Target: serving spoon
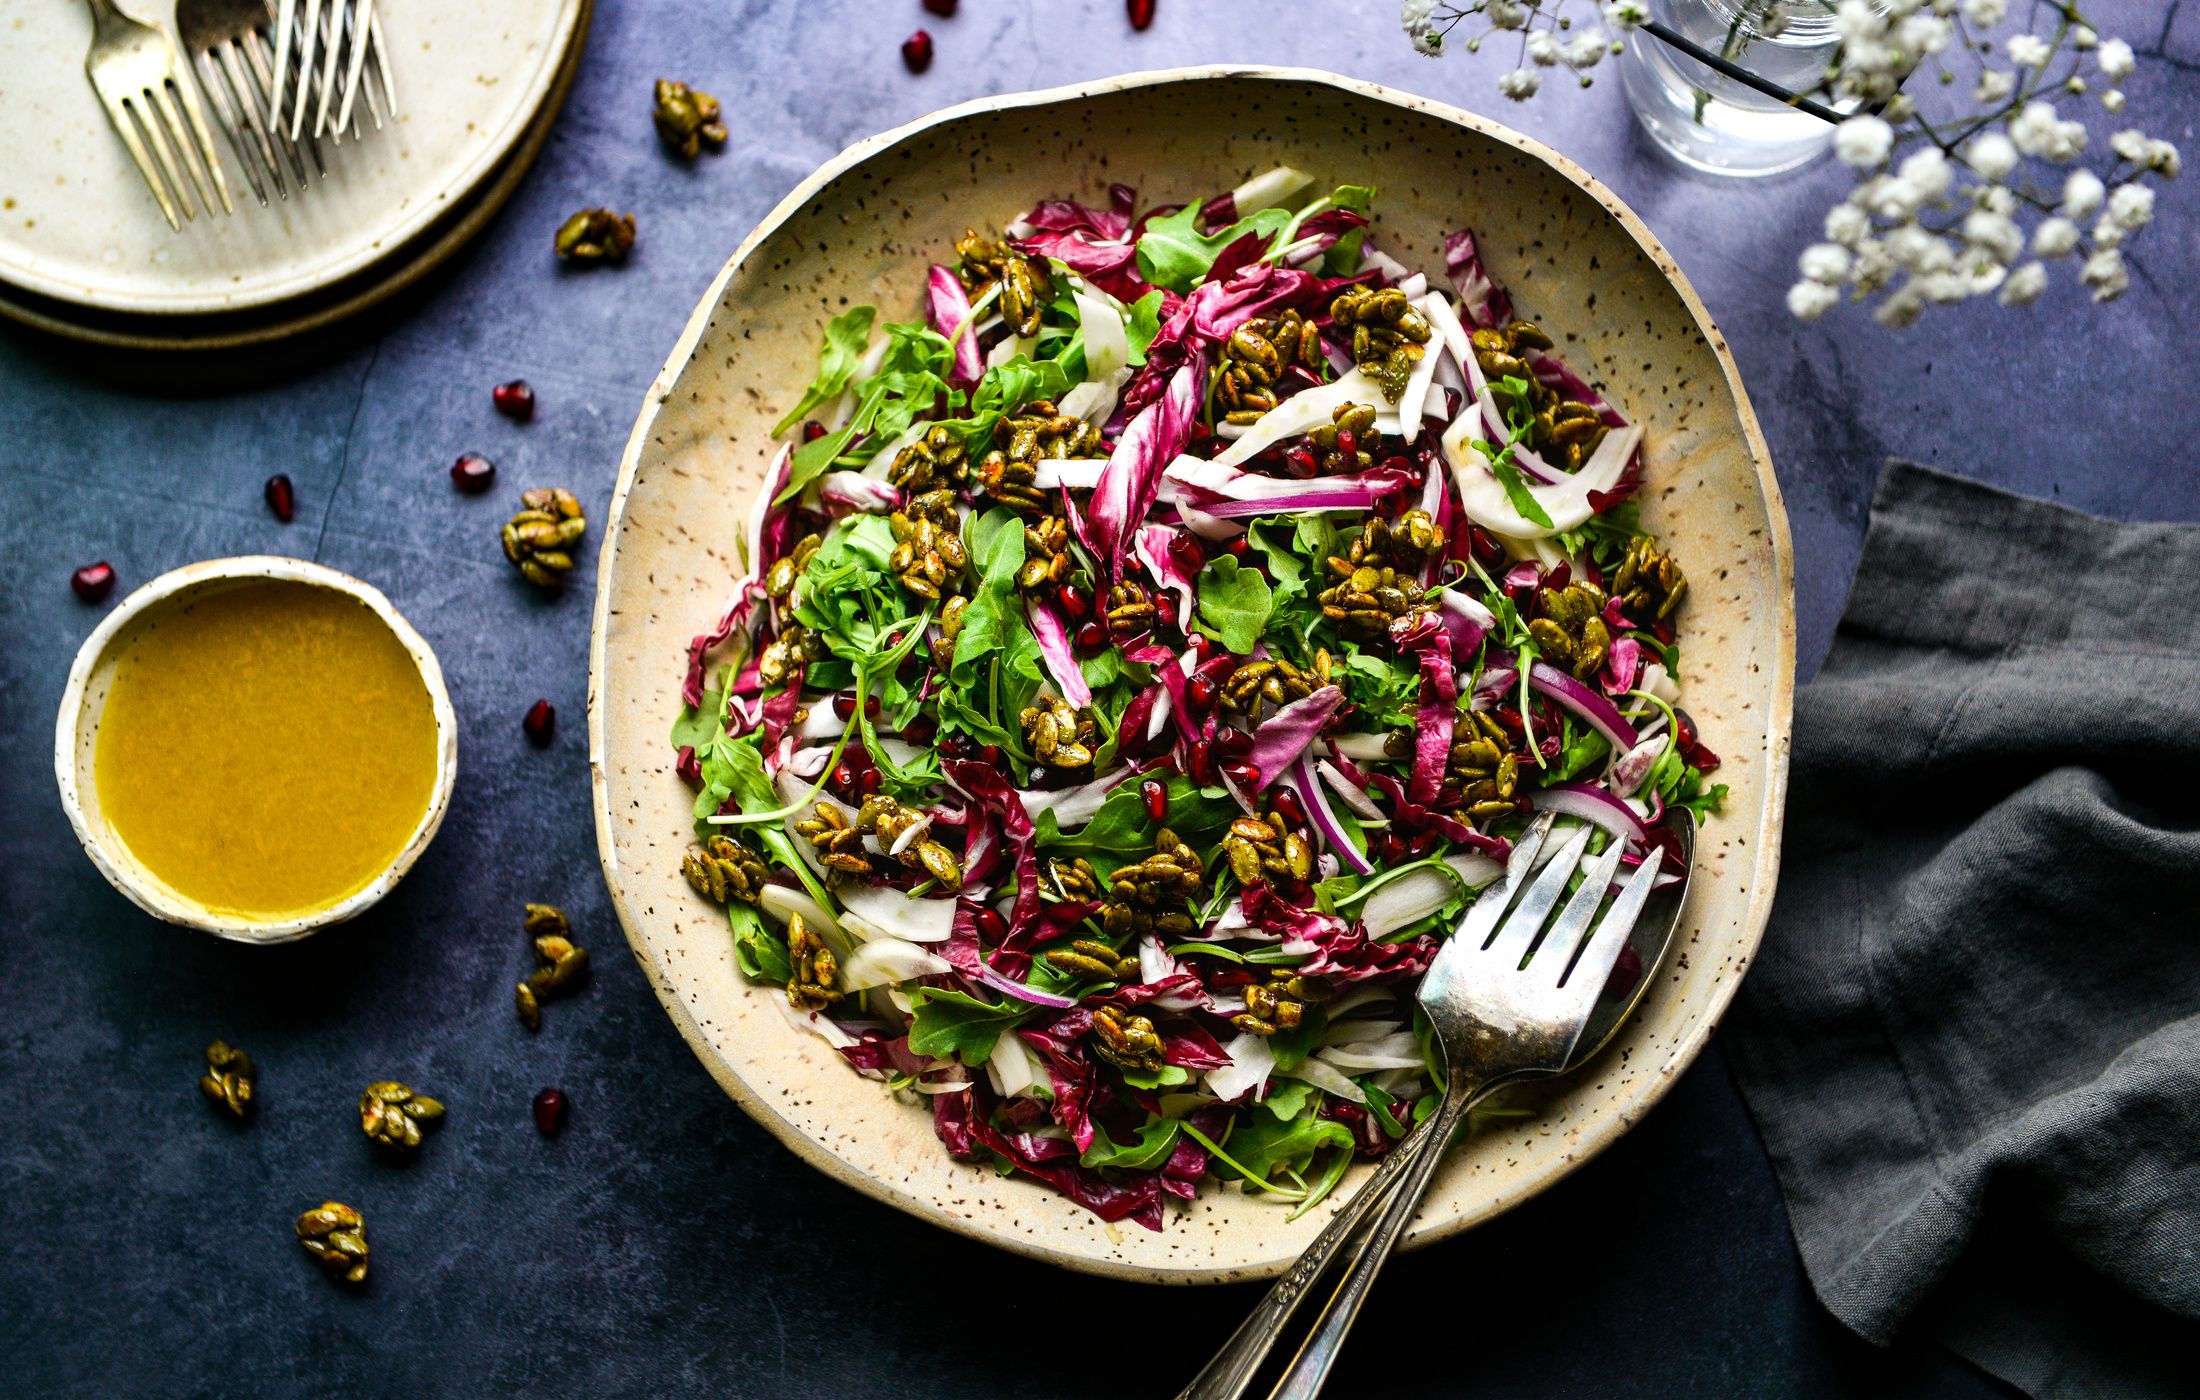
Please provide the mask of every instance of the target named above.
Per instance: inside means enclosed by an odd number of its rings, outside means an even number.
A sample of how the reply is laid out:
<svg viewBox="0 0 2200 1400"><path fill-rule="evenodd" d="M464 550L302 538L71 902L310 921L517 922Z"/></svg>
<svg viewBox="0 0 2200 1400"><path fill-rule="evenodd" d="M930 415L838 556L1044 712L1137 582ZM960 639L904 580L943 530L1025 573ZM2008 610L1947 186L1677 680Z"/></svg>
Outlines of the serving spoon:
<svg viewBox="0 0 2200 1400"><path fill-rule="evenodd" d="M1542 927L1580 863L1589 833L1576 832L1545 860L1553 819L1542 815L1520 836L1503 878L1483 891L1430 969L1418 994L1445 1049L1449 1086L1442 1105L1427 1124L1393 1150L1178 1399L1240 1400L1313 1284L1349 1249L1352 1255L1346 1277L1273 1395L1301 1400L1316 1394L1383 1261L1414 1215L1454 1131L1472 1105L1509 1082L1572 1073L1604 1050L1638 1005L1671 943L1694 864L1694 824L1685 811L1674 810L1666 821L1679 851L1682 880L1663 890L1654 889L1664 851L1653 846L1592 933L1591 927L1619 863L1621 842L1589 864L1581 885L1547 933ZM1575 978L1595 977L1593 996Z"/></svg>

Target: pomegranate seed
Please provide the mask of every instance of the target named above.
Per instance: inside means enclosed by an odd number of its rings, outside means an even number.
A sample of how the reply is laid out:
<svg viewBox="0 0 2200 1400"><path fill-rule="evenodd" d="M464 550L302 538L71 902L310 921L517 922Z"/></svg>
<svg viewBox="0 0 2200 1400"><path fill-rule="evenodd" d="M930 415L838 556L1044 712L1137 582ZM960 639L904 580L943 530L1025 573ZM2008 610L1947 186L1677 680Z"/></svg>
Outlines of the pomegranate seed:
<svg viewBox="0 0 2200 1400"><path fill-rule="evenodd" d="M833 695L832 706L837 716L845 720L853 716L855 707L853 696L845 693Z"/></svg>
<svg viewBox="0 0 2200 1400"><path fill-rule="evenodd" d="M1405 857L1405 844L1395 836L1385 834L1374 843L1374 852L1379 860L1387 864L1401 863Z"/></svg>
<svg viewBox="0 0 2200 1400"><path fill-rule="evenodd" d="M547 699L538 699L528 710L523 720L523 730L530 741L538 748L547 748L553 740L555 727L555 709Z"/></svg>
<svg viewBox="0 0 2200 1400"><path fill-rule="evenodd" d="M477 453L469 452L460 456L450 469L450 477L455 487L464 494L477 495L484 493L493 486L497 470L493 462Z"/></svg>
<svg viewBox="0 0 2200 1400"><path fill-rule="evenodd" d="M934 54L933 40L927 31L920 29L910 35L901 46L901 54L906 67L912 74L923 74L931 65Z"/></svg>
<svg viewBox="0 0 2200 1400"><path fill-rule="evenodd" d="M1403 474L1411 474L1414 470L1414 463L1407 457L1400 455L1393 455L1385 460L1381 465L1384 469L1393 471Z"/></svg>
<svg viewBox="0 0 2200 1400"><path fill-rule="evenodd" d="M1195 576L1204 566L1205 554L1197 539L1188 532L1173 534L1167 546L1181 568Z"/></svg>
<svg viewBox="0 0 2200 1400"><path fill-rule="evenodd" d="M998 745L986 744L979 749L979 758L985 763L991 765L998 765L1001 758L1001 751Z"/></svg>
<svg viewBox="0 0 2200 1400"><path fill-rule="evenodd" d="M1097 619L1083 624L1076 633L1075 640L1079 647L1088 650L1099 650L1108 644L1108 627Z"/></svg>
<svg viewBox="0 0 2200 1400"><path fill-rule="evenodd" d="M1224 770L1225 775L1232 779L1241 789L1258 790L1263 774L1258 766L1249 762L1242 762L1231 765Z"/></svg>
<svg viewBox="0 0 2200 1400"><path fill-rule="evenodd" d="M883 783L883 774L875 767L865 768L858 780L858 791L866 797L879 791Z"/></svg>
<svg viewBox="0 0 2200 1400"><path fill-rule="evenodd" d="M1302 827L1306 825L1306 815L1296 795L1288 789L1279 787L1271 797L1272 808L1291 825Z"/></svg>
<svg viewBox="0 0 2200 1400"><path fill-rule="evenodd" d="M1141 795L1146 812L1151 820L1159 822L1165 819L1167 812L1168 797L1166 785L1160 779L1148 778L1141 785Z"/></svg>
<svg viewBox="0 0 2200 1400"><path fill-rule="evenodd" d="M974 930L983 942L997 944L1008 933L1005 919L996 909L980 907L973 915Z"/></svg>
<svg viewBox="0 0 2200 1400"><path fill-rule="evenodd" d="M1188 708L1196 715L1203 716L1211 711L1217 698L1218 684L1212 677L1196 674L1188 679L1186 687L1186 700Z"/></svg>
<svg viewBox="0 0 2200 1400"><path fill-rule="evenodd" d="M1089 595L1069 584L1064 583L1057 586L1056 593L1057 603L1072 621L1080 621L1091 613L1092 600Z"/></svg>
<svg viewBox="0 0 2200 1400"><path fill-rule="evenodd" d="M1318 462L1313 453L1303 446L1295 445L1284 452L1284 457L1301 477L1311 477L1319 471Z"/></svg>
<svg viewBox="0 0 2200 1400"><path fill-rule="evenodd" d="M939 751L942 757L952 760L961 761L971 758L975 752L975 744L964 735L954 735L940 742Z"/></svg>
<svg viewBox="0 0 2200 1400"><path fill-rule="evenodd" d="M1127 0L1127 11L1130 24L1134 31L1142 32L1148 29L1154 21L1155 13L1155 0Z"/></svg>
<svg viewBox="0 0 2200 1400"><path fill-rule="evenodd" d="M525 380L514 380L495 386L492 391L493 406L497 412L517 422L530 422L535 413L535 393Z"/></svg>
<svg viewBox="0 0 2200 1400"><path fill-rule="evenodd" d="M112 590L116 577L115 571L109 563L100 561L77 568L71 575L71 587L78 597L87 603L97 603L104 600Z"/></svg>
<svg viewBox="0 0 2200 1400"><path fill-rule="evenodd" d="M295 495L293 483L287 475L279 473L268 478L263 489L264 498L272 511L280 522L287 524L293 522L295 511Z"/></svg>
<svg viewBox="0 0 2200 1400"><path fill-rule="evenodd" d="M829 781L829 786L833 792L845 797L854 791L855 780L854 773L849 764L843 761L833 769Z"/></svg>
<svg viewBox="0 0 2200 1400"><path fill-rule="evenodd" d="M1251 751L1254 742L1252 736L1247 732L1231 728L1223 728L1216 734L1215 741L1217 748L1224 756L1232 758L1241 757Z"/></svg>
<svg viewBox="0 0 2200 1400"><path fill-rule="evenodd" d="M942 18L953 18L957 11L959 0L921 0L923 8L928 12Z"/></svg>
<svg viewBox="0 0 2200 1400"><path fill-rule="evenodd" d="M1336 448L1341 457L1349 462L1357 452L1357 435L1352 429L1340 428L1336 435Z"/></svg>
<svg viewBox="0 0 2200 1400"><path fill-rule="evenodd" d="M911 744L922 745L931 743L937 737L937 722L928 716L917 716L903 727L902 738Z"/></svg>
<svg viewBox="0 0 2200 1400"><path fill-rule="evenodd" d="M1249 544L1245 537L1241 535L1229 540L1225 547L1227 552L1234 557L1242 559L1249 553Z"/></svg>
<svg viewBox="0 0 2200 1400"><path fill-rule="evenodd" d="M1212 785L1215 775L1213 748L1210 741L1200 740L1188 744L1188 758L1192 780L1203 787Z"/></svg>
<svg viewBox="0 0 2200 1400"><path fill-rule="evenodd" d="M570 1104L565 1094L557 1088L544 1088L533 1098L532 1109L535 1125L544 1136L556 1136L565 1128L570 1115Z"/></svg>
<svg viewBox="0 0 2200 1400"><path fill-rule="evenodd" d="M805 442L815 441L827 436L827 430L821 422L813 419L805 422L803 429L803 438Z"/></svg>

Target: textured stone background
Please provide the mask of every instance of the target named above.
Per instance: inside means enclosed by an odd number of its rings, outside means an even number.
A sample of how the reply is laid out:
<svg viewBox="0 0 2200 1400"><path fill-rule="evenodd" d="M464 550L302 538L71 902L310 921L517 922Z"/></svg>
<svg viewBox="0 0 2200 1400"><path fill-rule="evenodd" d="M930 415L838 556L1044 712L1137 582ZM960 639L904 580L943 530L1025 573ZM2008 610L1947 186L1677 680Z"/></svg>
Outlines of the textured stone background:
<svg viewBox="0 0 2200 1400"><path fill-rule="evenodd" d="M2167 192L2122 304L2099 315L2066 285L2025 316L1957 309L1898 336L1853 315L1802 328L1779 308L1795 257L1840 184L1831 169L1755 186L1706 181L1665 164L1635 133L1613 82L1511 108L1493 95L1496 58L1421 61L1394 28L1395 3L1163 1L1154 31L1131 35L1117 0L966 0L956 21L929 20L912 0L600 0L586 65L538 168L480 242L394 308L276 353L152 362L0 327L0 910L0 1104L0 1369L14 1394L472 1394L526 1390L784 1395L1119 1395L1173 1392L1253 1302L1253 1289L1162 1291L1078 1278L923 1227L802 1167L722 1096L683 1046L624 951L596 869L583 747L589 579L557 601L527 591L494 553L493 525L523 484L566 481L600 512L640 396L723 257L785 190L847 142L956 100L1142 68L1221 60L1328 66L1494 111L1602 175L1667 242L1727 332L1756 401L1793 517L1805 675L1837 619L1877 465L1890 451L2118 516L2200 519L2192 445L2200 315L2195 179ZM463 726L464 773L442 836L399 892L366 919L282 950L243 949L153 923L112 892L74 846L56 802L47 745L70 654L99 616L66 590L75 564L111 558L126 589L184 561L261 550L312 556L381 585L439 649ZM1936 1353L1875 1352L1835 1327L1807 1291L1768 1166L1715 1046L1626 1140L1547 1196L1469 1236L1397 1261L1355 1343L1338 1394L1986 1394L1993 1387ZM2120 4L2102 18L2143 52L2128 91L2151 127L2198 155L2200 4ZM598 953L593 984L529 1038L510 1014L522 899L563 903ZM647 122L648 81L668 72L728 99L733 149L685 170L660 157ZM409 1166L371 1154L351 1113L360 1085L393 1074L448 1100L450 1121ZM358 1204L369 1218L375 1277L356 1295L322 1281L290 1239L289 1218L327 1196ZM548 255L549 230L584 202L639 211L642 248L623 271L563 276ZM209 1113L191 1088L201 1045L218 1033L249 1047L264 1066L258 1121L238 1131ZM488 385L518 374L536 384L542 412L524 428L491 415ZM467 448L502 464L496 496L459 498L442 473ZM571 1093L573 1126L554 1142L529 1127L528 1099L546 1083ZM525 746L517 721L537 695L557 704L563 729L547 754ZM260 482L278 469L296 479L300 516L285 528L260 504ZM931 74L906 75L895 46L921 20L939 40ZM320 733L270 737L347 758L341 696Z"/></svg>

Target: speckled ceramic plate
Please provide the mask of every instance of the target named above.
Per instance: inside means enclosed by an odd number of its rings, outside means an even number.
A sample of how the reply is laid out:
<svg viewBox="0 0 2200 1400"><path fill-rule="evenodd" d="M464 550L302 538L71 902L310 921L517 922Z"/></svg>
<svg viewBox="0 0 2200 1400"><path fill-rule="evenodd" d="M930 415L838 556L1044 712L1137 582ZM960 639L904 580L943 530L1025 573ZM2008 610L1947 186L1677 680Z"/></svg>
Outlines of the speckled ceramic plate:
<svg viewBox="0 0 2200 1400"><path fill-rule="evenodd" d="M1324 1225L1326 1207L1287 1225L1284 1211L1232 1189L1204 1191L1159 1233L1105 1224L1046 1188L948 1158L922 1109L890 1098L816 1038L791 1031L771 1001L782 993L741 979L721 912L694 896L678 872L692 805L668 746L687 640L715 623L727 602L744 515L772 452L769 427L809 382L824 321L861 300L914 317L924 266L967 226L997 227L1045 196L1098 197L1113 180L1137 186L1149 200L1195 198L1284 162L1331 181L1380 183L1378 235L1387 252L1441 273L1440 237L1465 222L1522 311L1560 336L1567 357L1649 430L1644 514L1690 570L1687 696L1730 789L1726 815L1704 830L1687 914L1667 962L1633 1020L1592 1069L1546 1092L1535 1114L1469 1140L1445 1166L1411 1238L1448 1236L1534 1195L1611 1143L1654 1104L1705 1043L1751 957L1773 901L1794 663L1788 527L1762 439L1723 341L1668 255L1620 200L1563 157L1468 111L1311 70L1207 68L1138 75L960 106L854 146L805 181L742 243L698 308L651 391L628 446L602 548L592 654L591 753L601 862L630 942L676 1025L726 1091L774 1134L829 1174L914 1215L1022 1253L1090 1272L1172 1283L1216 1282L1278 1273Z"/></svg>
<svg viewBox="0 0 2200 1400"><path fill-rule="evenodd" d="M0 166L0 280L27 293L110 312L149 315L223 314L283 301L341 281L388 257L464 200L524 138L553 85L584 15L583 0L503 0L493 5L438 5L419 0L388 0L380 7L400 109L396 121L356 142L323 143L330 179L261 209L226 151L236 212L192 220L172 233L111 127L82 69L92 29L87 6L55 0L0 0L0 29L8 38L0 65L0 142L10 154ZM170 28L175 0L131 5L133 15Z"/></svg>

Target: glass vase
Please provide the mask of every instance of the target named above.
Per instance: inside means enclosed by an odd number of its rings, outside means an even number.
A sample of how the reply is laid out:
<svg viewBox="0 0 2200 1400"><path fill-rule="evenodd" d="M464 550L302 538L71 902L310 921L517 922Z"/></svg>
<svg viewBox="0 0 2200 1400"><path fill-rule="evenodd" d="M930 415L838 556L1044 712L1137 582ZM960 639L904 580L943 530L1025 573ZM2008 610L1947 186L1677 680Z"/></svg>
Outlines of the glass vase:
<svg viewBox="0 0 2200 1400"><path fill-rule="evenodd" d="M1828 150L1834 129L1823 114L1844 115L1851 103L1830 109L1777 96L1691 56L1672 40L1682 40L1745 71L1780 94L1806 94L1819 85L1840 44L1830 4L1818 0L1649 0L1650 22L1632 33L1621 61L1622 82L1632 110L1647 134L1678 161L1709 173L1758 177L1793 169Z"/></svg>

